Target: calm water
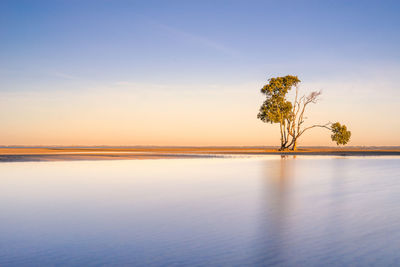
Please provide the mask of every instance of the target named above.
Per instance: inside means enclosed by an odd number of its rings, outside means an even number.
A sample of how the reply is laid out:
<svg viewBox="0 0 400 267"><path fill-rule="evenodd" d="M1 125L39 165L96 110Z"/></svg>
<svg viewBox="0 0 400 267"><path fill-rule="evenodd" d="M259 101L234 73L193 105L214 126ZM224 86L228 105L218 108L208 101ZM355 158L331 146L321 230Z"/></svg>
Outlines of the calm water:
<svg viewBox="0 0 400 267"><path fill-rule="evenodd" d="M150 160L0 163L0 266L95 265L178 266L270 266L311 266L332 265L377 266L400 265L400 158L349 158L315 157L282 158L273 156L255 158Z"/></svg>

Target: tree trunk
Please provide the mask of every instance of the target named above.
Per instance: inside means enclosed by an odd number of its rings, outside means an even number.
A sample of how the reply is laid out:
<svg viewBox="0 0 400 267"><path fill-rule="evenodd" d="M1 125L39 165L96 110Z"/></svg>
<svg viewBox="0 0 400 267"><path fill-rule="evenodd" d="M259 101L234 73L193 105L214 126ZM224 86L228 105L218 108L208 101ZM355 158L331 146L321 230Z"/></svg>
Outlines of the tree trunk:
<svg viewBox="0 0 400 267"><path fill-rule="evenodd" d="M293 143L290 149L293 151L296 151L297 147L297 139L294 139Z"/></svg>
<svg viewBox="0 0 400 267"><path fill-rule="evenodd" d="M288 146L287 148L286 144L282 144L279 150L279 151L283 151L288 150Z"/></svg>
<svg viewBox="0 0 400 267"><path fill-rule="evenodd" d="M290 144L292 143L288 144L288 141L284 142L286 143L281 144L281 146L279 150L280 151L286 151L290 149Z"/></svg>

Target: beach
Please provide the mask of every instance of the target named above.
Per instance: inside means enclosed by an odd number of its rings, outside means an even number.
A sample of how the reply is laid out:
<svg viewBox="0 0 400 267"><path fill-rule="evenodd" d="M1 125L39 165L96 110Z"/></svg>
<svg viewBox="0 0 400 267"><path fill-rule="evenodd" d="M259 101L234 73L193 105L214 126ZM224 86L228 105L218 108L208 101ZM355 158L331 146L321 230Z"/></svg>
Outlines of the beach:
<svg viewBox="0 0 400 267"><path fill-rule="evenodd" d="M400 155L400 147L353 147L345 148L323 147L308 147L300 148L295 151L280 151L276 148L268 147L0 147L0 162L29 161L54 161L77 160L111 160L134 159L150 159L173 158L194 158L219 157L261 155L303 155L326 156L396 156Z"/></svg>

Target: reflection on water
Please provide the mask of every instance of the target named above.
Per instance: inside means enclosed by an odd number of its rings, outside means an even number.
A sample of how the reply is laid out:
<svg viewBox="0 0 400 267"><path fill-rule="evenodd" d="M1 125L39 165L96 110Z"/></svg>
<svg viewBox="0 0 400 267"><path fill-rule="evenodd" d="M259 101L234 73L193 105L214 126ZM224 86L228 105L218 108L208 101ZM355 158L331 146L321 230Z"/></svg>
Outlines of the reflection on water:
<svg viewBox="0 0 400 267"><path fill-rule="evenodd" d="M285 229L288 227L287 222L288 213L290 209L290 182L295 166L296 160L289 160L296 156L281 156L281 160L274 162L276 164L265 164L263 170L264 174L262 178L262 185L260 188L260 217L258 221L259 224L257 238L254 246L256 253L253 258L256 261L252 264L263 265L275 265L282 264L285 257L284 238Z"/></svg>
<svg viewBox="0 0 400 267"><path fill-rule="evenodd" d="M134 265L138 266L185 265L272 266L369 265L380 266L395 265L400 262L400 193L400 158L355 158L270 156L257 158L120 161L13 163L0 163L0 266L36 265Z"/></svg>

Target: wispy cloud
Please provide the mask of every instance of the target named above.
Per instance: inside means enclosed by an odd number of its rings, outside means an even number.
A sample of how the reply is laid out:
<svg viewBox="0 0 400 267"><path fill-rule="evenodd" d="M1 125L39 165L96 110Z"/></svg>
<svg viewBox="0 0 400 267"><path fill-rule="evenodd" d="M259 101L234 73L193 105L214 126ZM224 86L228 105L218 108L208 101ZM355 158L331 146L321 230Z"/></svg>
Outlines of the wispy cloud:
<svg viewBox="0 0 400 267"><path fill-rule="evenodd" d="M234 56L238 56L239 52L238 51L218 42L199 35L198 34L190 33L174 27L153 21L152 20L152 24L161 29L165 32L176 38L178 38L184 41L195 43L207 48L210 48L228 55Z"/></svg>
<svg viewBox="0 0 400 267"><path fill-rule="evenodd" d="M26 68L28 69L6 69L0 68L0 75L4 74L5 75L16 75L27 74L32 75L38 77L44 77L42 76L60 78L68 80L81 80L81 78L70 74L69 73L61 72L56 70L42 69Z"/></svg>
<svg viewBox="0 0 400 267"><path fill-rule="evenodd" d="M60 72L54 71L56 72L49 72L49 74L58 78L60 78L70 80L78 80L79 78L75 76L71 75L67 73Z"/></svg>

